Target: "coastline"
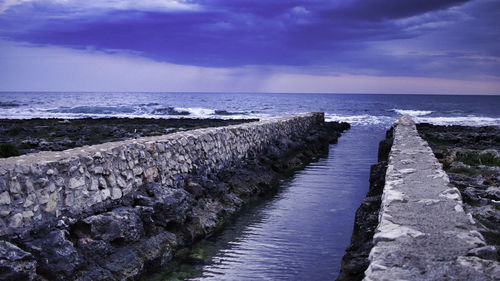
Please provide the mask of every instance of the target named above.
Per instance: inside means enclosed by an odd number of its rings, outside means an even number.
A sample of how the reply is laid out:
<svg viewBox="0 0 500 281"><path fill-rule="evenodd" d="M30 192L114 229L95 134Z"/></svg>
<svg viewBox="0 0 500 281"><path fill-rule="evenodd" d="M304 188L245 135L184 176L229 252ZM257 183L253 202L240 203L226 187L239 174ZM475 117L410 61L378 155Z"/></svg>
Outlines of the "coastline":
<svg viewBox="0 0 500 281"><path fill-rule="evenodd" d="M426 140L448 176L451 184L459 190L463 199L464 211L472 215L479 227L479 232L485 237L486 245L472 250L468 254L485 260L500 261L500 207L500 159L499 155L500 145L500 129L496 126L487 126L475 127L452 125L454 126L442 126L423 123L416 126L421 137ZM387 132L387 139L381 142L379 150L379 163L372 166L370 181L370 189L365 199L358 209L355 216L355 223L350 245L347 249L342 261L341 271L337 280L362 280L365 276L365 271L370 262L368 257L373 246L373 235L378 224L380 205L380 199L384 186L385 171L387 167L387 156L391 148L390 140L393 128Z"/></svg>
<svg viewBox="0 0 500 281"><path fill-rule="evenodd" d="M450 179L450 183L460 191L464 206L464 211L471 214L480 228L479 232L484 236L487 245L470 254L489 260L500 261L500 128L493 126L476 127L460 126L439 126L428 124L418 124L417 128L421 137L428 142L434 154L443 167Z"/></svg>
<svg viewBox="0 0 500 281"><path fill-rule="evenodd" d="M234 160L233 164L224 168L199 169L180 175L173 186L163 186L160 182L150 181L144 176L144 184L122 196L92 206L91 210L77 215L67 214L52 222L48 221L36 229L29 229L13 235L4 235L1 242L9 251L0 257L0 262L5 270L6 279L17 278L47 280L98 280L134 278L143 273L165 267L176 251L212 233L223 225L227 219L253 198L274 189L281 175L297 169L327 148L329 143L336 141L342 131L349 128L348 124L319 122L320 113L292 118L285 118L246 125L199 130L192 135L220 132L215 141L225 150L230 143L222 144L224 135L242 140L258 130L271 142L248 152L248 157ZM199 155L183 145L186 149L185 162L192 155ZM187 133L180 133L178 139L181 143ZM237 143L235 150L239 151L245 143ZM105 151L97 155L96 161L101 161ZM63 175L66 171L61 167L59 175ZM156 153L151 151L151 157L155 158ZM23 203L16 199L16 206ZM78 191L70 185L69 190ZM280 132L275 137L271 132ZM165 139L172 140L171 135ZM93 167L91 173L97 172ZM105 189L96 192L104 193ZM147 153L153 148L148 147ZM64 204L69 204L65 198Z"/></svg>

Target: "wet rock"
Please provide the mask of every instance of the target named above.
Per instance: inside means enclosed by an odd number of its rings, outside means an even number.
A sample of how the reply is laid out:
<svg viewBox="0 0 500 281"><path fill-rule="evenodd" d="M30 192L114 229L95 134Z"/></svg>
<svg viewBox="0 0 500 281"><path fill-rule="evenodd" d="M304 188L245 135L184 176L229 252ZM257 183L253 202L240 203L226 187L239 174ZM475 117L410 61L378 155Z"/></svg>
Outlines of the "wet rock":
<svg viewBox="0 0 500 281"><path fill-rule="evenodd" d="M127 247L123 247L116 252L111 255L105 262L102 267L110 271L116 279L120 280L124 280L138 275L144 265L144 261L141 257L138 252L133 249Z"/></svg>
<svg viewBox="0 0 500 281"><path fill-rule="evenodd" d="M72 279L76 270L81 266L81 259L77 251L74 246L66 237L68 233L63 230L54 230L41 237L28 242L26 244L27 249L36 256L39 264L38 270L40 274L52 280L61 280Z"/></svg>
<svg viewBox="0 0 500 281"><path fill-rule="evenodd" d="M142 201L148 206L152 206L154 211L153 218L157 224L167 228L173 223L176 224L182 224L186 219L193 200L193 196L183 189L177 189L163 186L163 185L155 183L147 186L147 192L151 197Z"/></svg>
<svg viewBox="0 0 500 281"><path fill-rule="evenodd" d="M204 193L204 189L201 185L197 183L192 181L188 181L186 184L185 189L190 193L196 198L200 198Z"/></svg>
<svg viewBox="0 0 500 281"><path fill-rule="evenodd" d="M498 247L493 246L489 245L491 246L485 246L478 248L477 248L470 250L468 254L472 256L476 256L481 258L484 259L496 261L498 260L498 255L499 249L496 248Z"/></svg>
<svg viewBox="0 0 500 281"><path fill-rule="evenodd" d="M143 224L137 209L129 207L121 207L109 212L89 217L84 219L83 222L89 226L91 239L96 240L100 240L114 244L119 244L131 242L139 240L144 234Z"/></svg>
<svg viewBox="0 0 500 281"><path fill-rule="evenodd" d="M33 255L25 251L13 244L9 242L0 240L0 280L34 280L36 276L36 269L37 263Z"/></svg>

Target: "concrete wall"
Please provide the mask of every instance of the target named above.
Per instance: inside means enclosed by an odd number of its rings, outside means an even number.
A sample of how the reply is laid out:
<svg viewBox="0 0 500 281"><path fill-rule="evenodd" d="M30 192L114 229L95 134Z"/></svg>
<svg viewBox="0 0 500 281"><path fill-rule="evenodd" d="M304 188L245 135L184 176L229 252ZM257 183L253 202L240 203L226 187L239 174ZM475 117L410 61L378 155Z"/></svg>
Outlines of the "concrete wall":
<svg viewBox="0 0 500 281"><path fill-rule="evenodd" d="M43 152L4 159L0 160L0 235L19 232L44 223L44 222L64 215L75 216L91 209L95 204L119 199L145 183L158 182L171 187L180 187L184 184L183 175L190 174L205 175L234 165L249 155L258 153L268 145L286 136L305 134L309 129L322 123L325 117L322 113L306 114L232 126L196 130L161 136L143 138L84 147L58 152Z"/></svg>
<svg viewBox="0 0 500 281"><path fill-rule="evenodd" d="M485 240L479 232L471 215L464 212L460 191L449 184L449 179L426 142L420 138L413 121L408 117L402 116L396 123L394 134L394 142L390 153L378 224L373 240L374 244L369 256L370 264L365 273L365 280L496 280L500 274L500 264L495 261L482 259L472 255L479 248L485 246Z"/></svg>

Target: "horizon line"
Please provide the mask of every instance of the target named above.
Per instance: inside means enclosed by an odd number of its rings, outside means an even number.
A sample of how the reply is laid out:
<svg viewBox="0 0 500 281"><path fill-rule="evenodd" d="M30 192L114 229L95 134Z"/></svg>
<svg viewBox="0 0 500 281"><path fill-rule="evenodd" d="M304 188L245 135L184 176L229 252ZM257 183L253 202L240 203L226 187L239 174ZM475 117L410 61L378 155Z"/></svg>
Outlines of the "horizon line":
<svg viewBox="0 0 500 281"><path fill-rule="evenodd" d="M154 93L169 93L173 94L176 93L180 94L187 93L214 94L290 94L309 95L313 94L326 95L410 95L433 96L500 96L500 92L498 93L479 93L475 94L471 93L376 93L354 92L350 93L334 92L270 92L248 91L186 91L108 91L69 91L59 90L55 91L47 90L0 90L0 93Z"/></svg>

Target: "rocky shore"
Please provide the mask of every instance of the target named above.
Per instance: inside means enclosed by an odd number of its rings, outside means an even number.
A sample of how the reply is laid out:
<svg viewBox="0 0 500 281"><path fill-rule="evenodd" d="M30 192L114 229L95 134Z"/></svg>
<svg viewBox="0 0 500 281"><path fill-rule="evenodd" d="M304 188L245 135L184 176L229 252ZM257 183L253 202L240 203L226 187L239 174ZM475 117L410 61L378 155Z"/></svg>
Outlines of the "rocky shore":
<svg viewBox="0 0 500 281"><path fill-rule="evenodd" d="M255 119L194 119L186 118L164 119L129 118L93 118L71 119L36 119L0 119L0 157L14 156L43 151L59 151L82 146L149 136L153 136L194 129L232 125L259 120Z"/></svg>
<svg viewBox="0 0 500 281"><path fill-rule="evenodd" d="M459 189L464 203L464 209L466 213L471 213L478 225L488 245L477 250L472 255L486 259L500 261L500 140L500 127L437 126L429 124L419 124L417 128L421 137L428 142L436 157L442 164L450 179L450 183Z"/></svg>
<svg viewBox="0 0 500 281"><path fill-rule="evenodd" d="M388 161L389 152L390 152L393 140L393 127L386 132L386 139L380 142L378 154L378 163L371 166L370 173L370 180L369 190L365 198L356 212L355 216L353 232L351 238L350 246L346 249L346 253L342 259L340 271L336 281L354 281L363 279L365 270L368 268L369 264L368 256L373 246L373 236L377 226L382 194L385 183L385 177Z"/></svg>
<svg viewBox="0 0 500 281"><path fill-rule="evenodd" d="M55 223L15 235L0 237L0 280L120 280L133 279L146 272L159 270L167 265L177 251L212 233L224 225L225 221L236 213L247 203L257 197L276 188L280 178L287 173L300 168L318 154L327 151L329 143L334 143L343 131L349 128L348 123L326 123L311 130L305 138L295 137L281 140L277 146L270 146L261 153L252 155L231 168L210 173L205 176L192 175L183 179L183 186L174 188L155 182L145 184L138 189L116 200L96 206L91 213L84 213L75 217L63 217Z"/></svg>
<svg viewBox="0 0 500 281"><path fill-rule="evenodd" d="M428 124L417 124L417 128L421 137L427 141L449 177L451 183L460 190L464 205L464 211L471 214L479 225L481 233L485 238L488 245L475 249L469 254L483 259L499 261L500 251L500 129L496 127L440 126ZM387 132L385 140L380 143L379 150L379 162L371 167L370 180L370 187L366 197L356 212L355 221L351 242L342 261L341 270L337 280L362 280L369 263L368 256L373 246L373 236L378 223L378 217L383 189L384 188L388 157L392 144L392 129Z"/></svg>

